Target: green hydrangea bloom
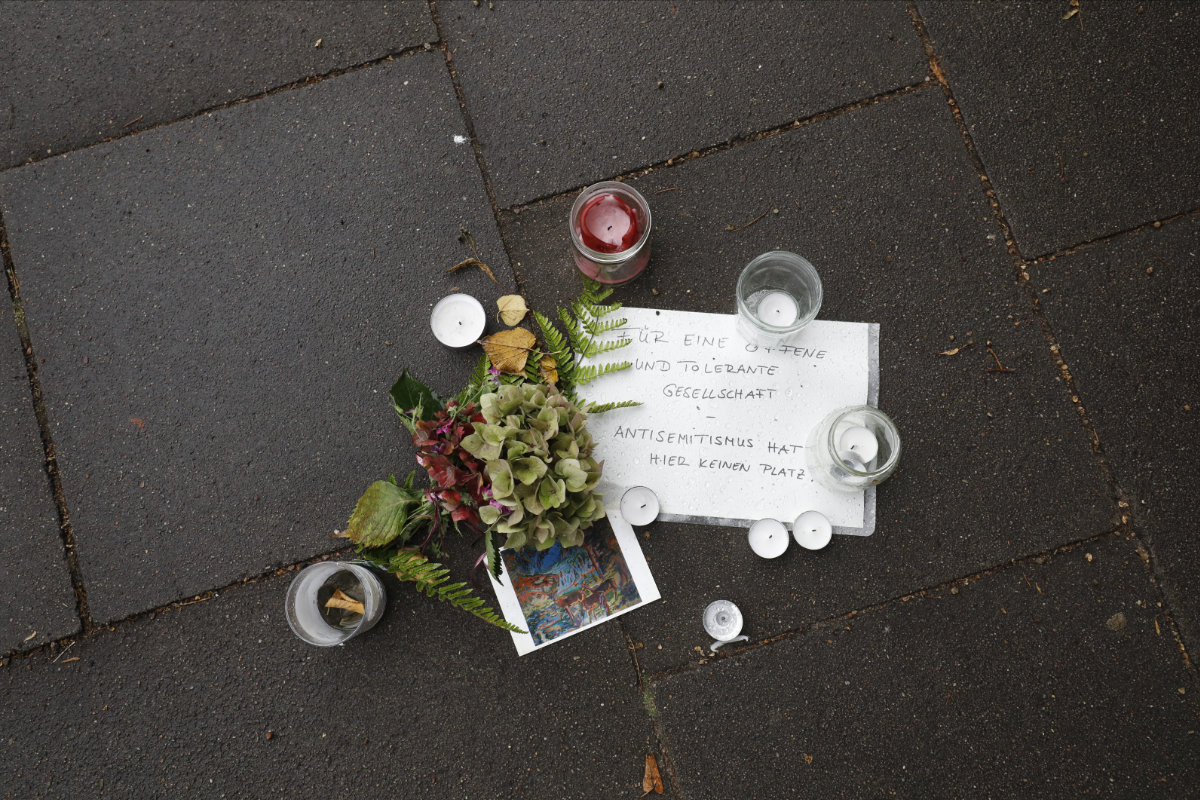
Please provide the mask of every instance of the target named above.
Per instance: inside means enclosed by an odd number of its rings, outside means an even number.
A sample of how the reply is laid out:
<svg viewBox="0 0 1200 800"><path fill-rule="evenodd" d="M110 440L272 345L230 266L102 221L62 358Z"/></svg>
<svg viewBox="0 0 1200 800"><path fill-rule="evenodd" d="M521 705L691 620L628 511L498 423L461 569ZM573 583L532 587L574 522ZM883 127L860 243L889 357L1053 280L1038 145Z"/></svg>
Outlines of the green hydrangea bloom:
<svg viewBox="0 0 1200 800"><path fill-rule="evenodd" d="M504 385L480 398L479 405L486 422L475 426L475 432L462 440L461 447L487 464L483 470L491 485L493 503L479 508L481 521L506 536L505 547L547 549L557 542L565 548L582 544L586 529L605 514L602 498L593 491L601 478L601 466L592 457L593 441L586 427L586 414L550 386L527 383L522 385Z"/></svg>

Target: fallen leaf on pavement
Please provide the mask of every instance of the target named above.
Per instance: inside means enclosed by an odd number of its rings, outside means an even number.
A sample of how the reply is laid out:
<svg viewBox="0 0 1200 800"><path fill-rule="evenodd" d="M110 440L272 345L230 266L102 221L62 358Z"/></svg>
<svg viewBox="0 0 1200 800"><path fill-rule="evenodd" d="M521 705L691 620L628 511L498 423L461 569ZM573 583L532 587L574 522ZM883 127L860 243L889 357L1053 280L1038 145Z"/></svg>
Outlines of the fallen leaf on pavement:
<svg viewBox="0 0 1200 800"><path fill-rule="evenodd" d="M497 305L500 313L500 317L504 324L511 327L517 325L525 316L528 310L525 300L519 295L505 295L497 299Z"/></svg>
<svg viewBox="0 0 1200 800"><path fill-rule="evenodd" d="M956 355L961 351L962 347L958 347L939 353L939 355L948 356L952 356Z"/></svg>
<svg viewBox="0 0 1200 800"><path fill-rule="evenodd" d="M511 374L522 374L532 348L537 338L528 330L521 328L514 328L490 335L482 340L483 349L492 365L502 373Z"/></svg>
<svg viewBox="0 0 1200 800"><path fill-rule="evenodd" d="M647 754L645 761L645 770L642 785L644 796L652 791L658 794L664 794L664 787L658 767L656 757L652 754Z"/></svg>

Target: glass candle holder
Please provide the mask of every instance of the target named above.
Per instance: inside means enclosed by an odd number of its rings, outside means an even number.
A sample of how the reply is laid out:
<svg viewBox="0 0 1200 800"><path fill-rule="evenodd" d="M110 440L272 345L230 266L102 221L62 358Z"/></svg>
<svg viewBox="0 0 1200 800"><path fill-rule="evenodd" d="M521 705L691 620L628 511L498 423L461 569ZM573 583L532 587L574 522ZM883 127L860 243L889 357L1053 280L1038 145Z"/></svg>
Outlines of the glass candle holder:
<svg viewBox="0 0 1200 800"><path fill-rule="evenodd" d="M583 274L604 284L619 284L633 279L647 267L651 252L650 239L652 224L650 208L644 197L632 187L620 182L606 181L589 186L575 199L570 216L570 230L576 265Z"/></svg>
<svg viewBox="0 0 1200 800"><path fill-rule="evenodd" d="M756 257L743 270L738 280L736 290L739 333L750 343L765 347L777 346L788 342L817 316L822 302L822 286L818 273L811 263L799 255L785 251L771 251Z"/></svg>
<svg viewBox="0 0 1200 800"><path fill-rule="evenodd" d="M322 562L305 567L293 580L289 586L285 600L286 619L293 632L305 642L318 646L339 645L374 626L382 615L385 603L383 586L378 577L368 568L358 564L343 562ZM326 604L340 591L339 599L348 599L362 604L362 611Z"/></svg>
<svg viewBox="0 0 1200 800"><path fill-rule="evenodd" d="M828 488L845 492L857 492L882 482L895 471L901 453L901 443L897 427L886 414L870 406L854 406L839 409L827 415L811 433L806 448L808 464L817 480Z"/></svg>

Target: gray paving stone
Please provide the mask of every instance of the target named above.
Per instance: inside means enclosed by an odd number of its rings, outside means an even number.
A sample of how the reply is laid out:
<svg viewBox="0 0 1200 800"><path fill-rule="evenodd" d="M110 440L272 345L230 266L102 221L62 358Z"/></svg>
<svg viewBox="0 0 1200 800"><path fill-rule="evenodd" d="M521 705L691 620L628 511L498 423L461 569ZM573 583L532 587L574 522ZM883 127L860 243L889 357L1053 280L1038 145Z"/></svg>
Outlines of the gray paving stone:
<svg viewBox="0 0 1200 800"><path fill-rule="evenodd" d="M828 797L1183 797L1200 781L1200 736L1195 687L1156 606L1156 594L1132 545L1109 539L1078 550L988 576L959 589L887 607L659 681L651 689L682 794L690 799L797 796Z"/></svg>
<svg viewBox="0 0 1200 800"><path fill-rule="evenodd" d="M1200 123L1193 110L1200 101L1200 80L1194 67L1200 47L1200 6L1184 2L1088 2L1077 17L1065 21L1063 3L921 2L917 3L950 84L1022 252L1030 258L1196 208L1200 201L1200 160L1195 156Z"/></svg>
<svg viewBox="0 0 1200 800"><path fill-rule="evenodd" d="M0 63L0 168L69 150L313 76L375 59L407 47L438 40L435 28L425 2L188 2L3 2L5 58Z"/></svg>
<svg viewBox="0 0 1200 800"><path fill-rule="evenodd" d="M500 206L504 207L563 191L698 148L778 126L837 106L921 81L929 70L925 55L903 3L698 3L692 2L496 3L494 10L465 1L438 3L440 21Z"/></svg>
<svg viewBox="0 0 1200 800"><path fill-rule="evenodd" d="M824 281L822 318L881 323L881 406L899 425L904 452L898 473L879 489L877 533L868 538L840 537L817 554L793 548L774 563L754 557L740 529L657 524L644 546L665 600L627 618L644 666L653 673L699 656L692 648L707 644L698 621L707 603L721 596L736 601L745 612L748 634L756 640L1111 529L1115 507L1030 307L1014 284L1013 269L942 94L934 87L644 176L632 182L649 198L657 227L649 270L613 295L628 305L733 313L736 278L749 259L771 249L791 249L813 260ZM543 310L574 296L579 285L569 253L566 223L572 196L503 216L502 227L530 304ZM991 373L988 340L1011 373ZM766 210L768 215L740 232L726 230L749 222ZM955 356L938 355L957 347L966 347Z"/></svg>
<svg viewBox="0 0 1200 800"><path fill-rule="evenodd" d="M78 631L79 618L59 532L59 522L44 465L44 454L30 395L28 376L10 306L6 301L0 314L0 490L0 620L0 654L32 648Z"/></svg>
<svg viewBox="0 0 1200 800"><path fill-rule="evenodd" d="M429 332L430 306L458 287L489 302L504 291L477 271L443 274L470 252L458 239L461 224L473 233L483 259L511 284L508 265L471 149L452 140L465 134L457 100L440 52L416 55L2 174L0 193L43 382L90 609L98 621L112 620L331 549L330 533L343 526L356 498L372 479L412 467L412 453L386 393L405 366L448 394L464 381L478 354L441 348Z"/></svg>
<svg viewBox="0 0 1200 800"><path fill-rule="evenodd" d="M1196 273L1200 260L1200 218L1192 218L1111 241L1032 267L1032 277L1053 330L1120 485L1131 494L1134 525L1150 535L1151 547L1164 573L1166 587L1192 648L1200 647L1200 541L1196 536L1195 499L1200 492L1200 370L1194 357L1200 345L1197 317L1200 301Z"/></svg>
<svg viewBox="0 0 1200 800"><path fill-rule="evenodd" d="M508 634L390 582L391 606L377 627L342 647L314 648L293 637L284 620L283 601L290 574L266 582L227 590L219 598L134 622L77 643L67 655L80 661L18 660L0 669L0 798L139 797L264 797L269 796L471 798L496 797L637 797L651 729L632 662L618 625L607 625L518 659Z"/></svg>

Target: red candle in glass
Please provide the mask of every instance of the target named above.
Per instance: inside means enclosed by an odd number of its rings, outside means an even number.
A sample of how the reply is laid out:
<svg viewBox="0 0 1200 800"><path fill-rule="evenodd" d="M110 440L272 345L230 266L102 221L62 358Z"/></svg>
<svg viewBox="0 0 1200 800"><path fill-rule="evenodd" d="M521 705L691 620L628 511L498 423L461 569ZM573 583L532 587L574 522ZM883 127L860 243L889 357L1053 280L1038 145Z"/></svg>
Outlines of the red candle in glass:
<svg viewBox="0 0 1200 800"><path fill-rule="evenodd" d="M581 240L588 248L605 253L618 253L629 249L635 245L640 237L641 231L636 211L619 196L607 192L595 196L586 203L581 211L579 219Z"/></svg>
<svg viewBox="0 0 1200 800"><path fill-rule="evenodd" d="M577 267L585 274L603 283L615 284L630 280L642 272L648 263L650 252L649 239L651 220L648 204L638 192L625 184L614 182L603 182L586 188L576 200L571 213L571 233Z"/></svg>

